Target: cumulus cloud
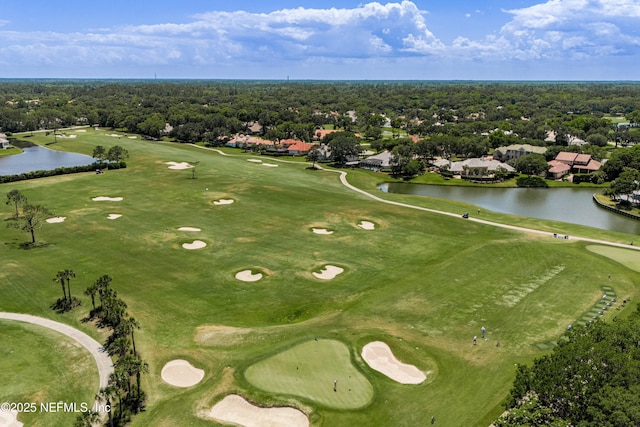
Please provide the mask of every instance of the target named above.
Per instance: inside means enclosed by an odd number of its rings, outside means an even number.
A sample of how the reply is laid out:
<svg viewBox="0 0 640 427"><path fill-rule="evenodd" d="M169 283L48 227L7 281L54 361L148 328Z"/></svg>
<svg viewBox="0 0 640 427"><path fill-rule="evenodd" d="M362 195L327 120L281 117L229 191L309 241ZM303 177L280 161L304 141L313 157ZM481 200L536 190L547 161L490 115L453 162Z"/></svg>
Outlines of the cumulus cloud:
<svg viewBox="0 0 640 427"><path fill-rule="evenodd" d="M0 64L17 64L38 65L55 63L63 58L67 62L88 65L113 64L153 65L157 64L214 66L218 65L251 64L262 67L281 62L314 65L340 62L346 64L392 63L399 59L436 58L450 64L466 61L540 61L552 58L595 58L613 55L637 56L640 51L640 36L636 27L640 13L640 0L546 0L529 7L502 11L511 20L501 28L497 28L485 37L474 39L457 37L447 46L428 27L428 12L418 8L414 2L406 1L384 3L370 2L351 8L293 8L264 13L211 11L194 15L189 22L122 26L79 33L2 31L5 21L0 20ZM482 10L475 10L474 14L483 14Z"/></svg>

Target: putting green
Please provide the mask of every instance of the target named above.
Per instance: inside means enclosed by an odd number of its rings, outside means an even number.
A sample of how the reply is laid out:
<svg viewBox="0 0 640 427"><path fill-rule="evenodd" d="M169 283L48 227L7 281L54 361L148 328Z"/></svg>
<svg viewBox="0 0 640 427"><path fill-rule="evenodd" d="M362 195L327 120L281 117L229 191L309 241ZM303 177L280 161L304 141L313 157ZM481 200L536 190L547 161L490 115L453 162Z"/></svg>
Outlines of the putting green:
<svg viewBox="0 0 640 427"><path fill-rule="evenodd" d="M293 395L309 399L326 406L339 409L353 409L362 407L368 404L373 398L373 387L364 375L359 372L351 362L350 352L346 345L341 342L333 340L321 339L306 342L254 364L246 370L245 375L248 381L255 386L269 392ZM336 381L336 387L334 392L334 381Z"/></svg>
<svg viewBox="0 0 640 427"><path fill-rule="evenodd" d="M614 260L635 271L640 272L640 256L639 252L635 250L618 248L606 246L594 245L590 245L586 247L590 251Z"/></svg>

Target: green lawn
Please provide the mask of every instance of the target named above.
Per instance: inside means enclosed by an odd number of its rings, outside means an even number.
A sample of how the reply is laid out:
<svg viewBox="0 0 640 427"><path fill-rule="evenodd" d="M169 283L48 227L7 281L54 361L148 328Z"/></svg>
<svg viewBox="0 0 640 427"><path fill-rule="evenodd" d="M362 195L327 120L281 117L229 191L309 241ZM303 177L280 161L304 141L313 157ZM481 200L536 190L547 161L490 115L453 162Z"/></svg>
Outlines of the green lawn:
<svg viewBox="0 0 640 427"><path fill-rule="evenodd" d="M249 382L260 389L277 394L298 396L331 408L342 409L356 409L367 405L373 397L373 387L364 375L352 365L350 351L346 345L336 340L316 339L295 346L282 352L278 353L251 366L246 371L246 377ZM336 385L334 391L334 380Z"/></svg>
<svg viewBox="0 0 640 427"><path fill-rule="evenodd" d="M83 403L89 407L93 406L95 393L98 386L97 368L93 359L80 345L58 333L36 326L14 321L0 320L0 337L2 337L0 348L0 402L26 403L28 410L18 416L18 420L28 426L72 425L77 414L70 412L45 412L40 406L61 401L71 404L75 403L79 411Z"/></svg>
<svg viewBox="0 0 640 427"><path fill-rule="evenodd" d="M609 258L586 250L583 243L533 236L450 217L380 203L342 187L337 173L310 170L300 161L289 163L262 156L265 163L279 163L275 168L246 161L257 156L227 149L230 157L197 147L108 136L116 132L88 130L75 138L61 139L50 147L90 154L95 145L123 145L132 155L125 170L62 176L0 185L0 194L16 188L66 221L42 226L35 235L45 244L27 251L20 246L30 237L20 230L0 227L0 257L2 261L0 310L25 312L66 322L103 341L104 333L81 321L92 303L81 291L104 273L113 276L113 287L142 326L135 341L151 371L142 383L149 396L147 410L134 419L132 426L212 425L197 415L227 394L235 392L262 406L294 405L309 415L312 425L383 425L412 426L425 424L435 415L439 426L486 426L499 414L515 373L514 365L544 354L536 344L556 340L566 327L589 311L602 295L602 287L611 273L618 296L637 297L640 274ZM350 363L363 374L373 389L370 403L339 408L319 396L264 387L253 383L252 368L314 341L313 337L343 343L351 357L334 358L333 363ZM387 341L398 358L434 373L430 381L419 386L400 385L363 365L358 355L363 345L373 340ZM420 197L382 193L374 189L380 175L349 169L348 181L385 199L456 212L473 210L466 204ZM630 235L482 211L486 219L570 234L630 242ZM167 360L185 358L207 372L202 383L182 391L163 383L159 374ZM59 269L75 270L72 292L83 301L83 306L61 316L48 308L60 295L60 287L51 280ZM345 271L332 280L318 280L310 273L324 265L338 265ZM261 281L250 283L236 280L235 273L247 269L266 273ZM195 180L191 170L169 170L165 162L198 162ZM186 250L180 245L197 239L208 243L204 249ZM471 345L481 326L487 327L487 340ZM95 196L124 197L121 202L93 202ZM363 230L356 225L363 219L376 223L376 230ZM311 233L311 227L331 229L335 233L327 236ZM0 222L12 216L11 205L0 209ZM46 144L52 137L38 134L29 139ZM234 199L233 205L213 205L220 198ZM57 376L53 371L42 374L44 384ZM198 227L200 232L179 232L178 227ZM7 384L0 381L0 395L7 395ZM112 212L123 216L115 220L106 219Z"/></svg>

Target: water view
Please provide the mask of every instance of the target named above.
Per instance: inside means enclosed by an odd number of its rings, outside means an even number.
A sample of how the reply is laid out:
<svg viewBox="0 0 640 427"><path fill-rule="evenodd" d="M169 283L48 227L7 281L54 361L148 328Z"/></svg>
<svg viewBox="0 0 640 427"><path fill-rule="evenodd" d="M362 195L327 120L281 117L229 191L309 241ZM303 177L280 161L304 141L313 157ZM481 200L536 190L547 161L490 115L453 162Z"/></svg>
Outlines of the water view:
<svg viewBox="0 0 640 427"><path fill-rule="evenodd" d="M410 194L465 202L473 204L483 209L504 213L536 218L553 220L589 226L614 231L636 234L640 234L640 221L635 220L609 212L598 207L592 200L592 195L600 190L591 188L565 188L543 189L519 188L488 188L426 185L402 183L384 183L377 186L380 190L391 193Z"/></svg>
<svg viewBox="0 0 640 427"><path fill-rule="evenodd" d="M40 170L52 170L61 167L65 167L84 166L92 163L96 160L89 156L76 153L64 152L53 150L41 146L25 147L23 154L14 155L0 158L0 176L20 174Z"/></svg>

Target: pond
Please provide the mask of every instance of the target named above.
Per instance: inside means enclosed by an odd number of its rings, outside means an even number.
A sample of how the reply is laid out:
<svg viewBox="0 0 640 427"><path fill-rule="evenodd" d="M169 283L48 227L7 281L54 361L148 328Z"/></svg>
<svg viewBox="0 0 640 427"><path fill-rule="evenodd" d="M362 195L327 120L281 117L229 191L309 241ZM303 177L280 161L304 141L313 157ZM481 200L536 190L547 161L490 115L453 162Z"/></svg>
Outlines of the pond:
<svg viewBox="0 0 640 427"><path fill-rule="evenodd" d="M69 167L89 165L95 161L92 157L76 153L64 152L52 150L41 146L25 147L23 154L14 155L0 158L0 176L20 174L40 170L52 170L61 167Z"/></svg>
<svg viewBox="0 0 640 427"><path fill-rule="evenodd" d="M377 186L380 190L392 193L410 194L466 202L487 210L535 218L554 220L632 234L640 234L640 222L599 208L592 200L592 195L601 190L592 188L557 188L547 189L443 186L418 184L398 183L384 183Z"/></svg>

